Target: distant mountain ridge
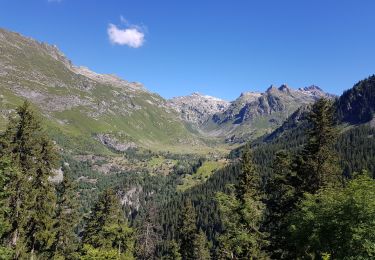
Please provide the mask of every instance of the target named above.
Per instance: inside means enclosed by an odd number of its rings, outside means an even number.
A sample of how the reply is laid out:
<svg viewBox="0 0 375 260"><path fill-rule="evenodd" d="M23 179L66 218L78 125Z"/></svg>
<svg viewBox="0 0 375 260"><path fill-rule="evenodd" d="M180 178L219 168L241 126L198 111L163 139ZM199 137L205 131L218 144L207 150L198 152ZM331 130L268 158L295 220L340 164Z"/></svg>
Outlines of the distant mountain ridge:
<svg viewBox="0 0 375 260"><path fill-rule="evenodd" d="M182 119L198 128L204 134L210 136L219 136L224 138L229 142L240 142L249 138L249 134L255 137L272 130L294 112L301 106L312 103L322 97L333 98L334 96L325 92L317 86L313 85L307 87L296 89L290 88L288 85L284 84L278 87L271 85L264 93L258 92L244 92L234 101L228 102L217 98L195 93L189 96L174 98L168 101L168 105L179 113Z"/></svg>
<svg viewBox="0 0 375 260"><path fill-rule="evenodd" d="M217 98L197 93L187 96L166 100L156 93L152 93L139 83L126 81L114 75L96 73L85 67L75 65L55 46L39 42L35 40L0 28L0 129L4 128L9 114L25 99L29 100L46 118L51 135L60 140L63 146L72 150L104 152L108 149L112 150L129 148L142 147L147 149L189 151L202 151L212 149L212 145L221 145L227 143L241 143L274 130L301 105L310 103L322 96L329 96L318 87L312 86L295 90L285 85L279 87L271 86L264 93L248 92L243 93L235 100L230 102Z"/></svg>

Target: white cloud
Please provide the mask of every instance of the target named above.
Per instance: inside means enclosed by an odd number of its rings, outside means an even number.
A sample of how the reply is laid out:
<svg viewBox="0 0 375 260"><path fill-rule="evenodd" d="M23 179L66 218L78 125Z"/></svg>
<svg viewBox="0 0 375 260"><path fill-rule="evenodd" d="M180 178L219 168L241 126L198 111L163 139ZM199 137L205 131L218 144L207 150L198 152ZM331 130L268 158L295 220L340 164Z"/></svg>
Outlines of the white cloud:
<svg viewBox="0 0 375 260"><path fill-rule="evenodd" d="M122 23L128 28L126 28L122 29L117 26L113 24L109 24L107 31L109 38L109 39L112 44L125 45L126 45L133 48L137 48L141 47L144 43L145 39L145 35L141 27L133 25L130 25L128 21L123 17L121 16L120 18Z"/></svg>
<svg viewBox="0 0 375 260"><path fill-rule="evenodd" d="M62 0L46 0L50 3L54 3L52 2L58 3L62 2Z"/></svg>

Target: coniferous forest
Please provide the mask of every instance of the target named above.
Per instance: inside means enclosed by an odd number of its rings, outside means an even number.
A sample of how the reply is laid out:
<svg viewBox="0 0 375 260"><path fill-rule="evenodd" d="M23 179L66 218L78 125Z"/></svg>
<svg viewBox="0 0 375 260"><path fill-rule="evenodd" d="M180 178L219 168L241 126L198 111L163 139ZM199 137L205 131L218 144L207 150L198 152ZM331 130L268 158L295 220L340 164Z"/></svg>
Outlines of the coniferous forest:
<svg viewBox="0 0 375 260"><path fill-rule="evenodd" d="M180 161L170 175L160 176L150 175L146 172L131 173L113 176L96 188L94 192L77 181L78 172L85 171L87 165L74 163L48 135L42 118L29 102L25 101L9 118L7 126L0 139L0 213L1 259L356 259L373 259L375 255L375 131L373 123L375 75L360 82L335 100L322 98L300 111L297 119L294 114L278 129L232 151L227 157L230 163L218 170L204 182L183 191L176 191L182 176L192 174L204 164L204 158L168 154ZM138 196L140 203L137 208L121 202L121 193L135 183L144 188ZM54 181L55 172L59 167L64 174L61 181ZM142 156L135 153L127 156L136 157Z"/></svg>
<svg viewBox="0 0 375 260"><path fill-rule="evenodd" d="M107 0L103 1L73 0L0 0L0 260L375 260L375 0L348 1L336 0L232 1L218 0Z"/></svg>

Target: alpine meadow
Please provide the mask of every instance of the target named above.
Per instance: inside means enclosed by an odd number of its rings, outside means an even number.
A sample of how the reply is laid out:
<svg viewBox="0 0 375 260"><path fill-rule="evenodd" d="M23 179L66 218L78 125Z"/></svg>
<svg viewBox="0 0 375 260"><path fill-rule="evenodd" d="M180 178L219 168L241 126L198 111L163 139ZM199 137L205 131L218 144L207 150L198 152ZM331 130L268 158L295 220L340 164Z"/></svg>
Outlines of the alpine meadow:
<svg viewBox="0 0 375 260"><path fill-rule="evenodd" d="M0 5L0 260L160 260L245 260L286 259L337 260L375 259L375 51L374 1L255 1L182 1L164 0L160 1L4 0Z"/></svg>

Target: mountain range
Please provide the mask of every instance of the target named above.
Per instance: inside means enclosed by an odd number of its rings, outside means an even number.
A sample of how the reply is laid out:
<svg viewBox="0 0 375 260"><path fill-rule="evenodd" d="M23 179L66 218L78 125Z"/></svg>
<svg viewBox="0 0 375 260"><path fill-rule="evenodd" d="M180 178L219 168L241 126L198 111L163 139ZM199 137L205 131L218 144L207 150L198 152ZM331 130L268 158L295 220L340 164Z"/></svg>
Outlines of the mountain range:
<svg viewBox="0 0 375 260"><path fill-rule="evenodd" d="M47 120L49 132L61 146L78 153L86 152L105 153L109 150L123 151L132 148L140 147L144 149L198 152L207 151L213 147L226 147L233 144L237 145L274 130L290 115L302 105L309 104L321 97L333 97L316 86L293 89L284 84L280 87L270 86L264 93L252 92L244 92L235 100L231 102L197 93L188 96L172 98L168 100L155 93L150 92L140 83L126 81L114 75L96 73L85 67L76 66L55 46L39 42L35 40L0 28L0 128L4 128L8 116L18 104L27 99L38 109Z"/></svg>

